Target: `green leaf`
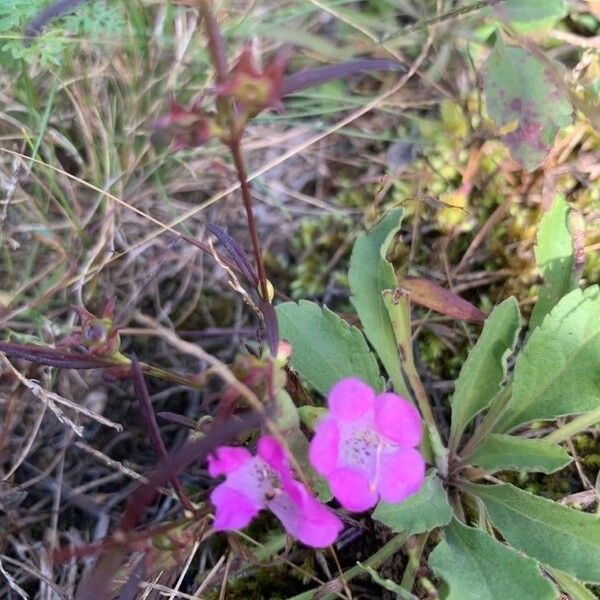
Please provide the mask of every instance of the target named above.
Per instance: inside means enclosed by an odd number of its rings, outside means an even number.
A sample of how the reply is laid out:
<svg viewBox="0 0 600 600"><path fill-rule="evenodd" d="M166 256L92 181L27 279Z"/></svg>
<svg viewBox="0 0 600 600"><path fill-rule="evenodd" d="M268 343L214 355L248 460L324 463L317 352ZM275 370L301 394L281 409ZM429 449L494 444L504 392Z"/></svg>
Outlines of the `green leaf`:
<svg viewBox="0 0 600 600"><path fill-rule="evenodd" d="M451 401L452 409L451 440L456 443L471 420L481 411L487 407L499 390L506 374L506 360L514 348L520 327L520 315L516 299L511 297L496 307L487 319L477 342L470 352L460 372Z"/></svg>
<svg viewBox="0 0 600 600"><path fill-rule="evenodd" d="M569 226L569 218L570 208L563 196L559 195L554 201L551 207L541 220L535 250L536 263L546 283L540 290L537 302L533 309L530 321L530 330L535 329L564 295L576 288L578 283L577 278L573 271L573 242Z"/></svg>
<svg viewBox="0 0 600 600"><path fill-rule="evenodd" d="M511 130L501 138L510 147L513 157L517 160L529 171L533 170L542 163L552 147L556 133L570 123L572 108L565 88L560 83L560 74L558 65L543 61L520 47L506 46L498 34L495 46L487 61L487 73L485 84L487 111L498 127L505 130L507 126Z"/></svg>
<svg viewBox="0 0 600 600"><path fill-rule="evenodd" d="M382 297L382 291L397 288L395 272L391 264L385 258L388 247L393 237L400 227L400 223L404 213L403 209L394 209L369 232L359 235L353 247L348 276L352 294L351 298L362 324L364 333L381 360L393 384L395 391L410 399L411 397L402 374L399 354L391 322Z"/></svg>
<svg viewBox="0 0 600 600"><path fill-rule="evenodd" d="M598 597L585 587L583 583L576 579L559 570L546 567L546 569L551 576L556 582L561 590L566 593L571 600L597 600Z"/></svg>
<svg viewBox="0 0 600 600"><path fill-rule="evenodd" d="M560 505L550 500L536 496L508 484L486 486L471 484L466 489L483 501L494 526L511 545L538 560L587 582L600 583L600 518L595 515L574 510Z"/></svg>
<svg viewBox="0 0 600 600"><path fill-rule="evenodd" d="M481 530L466 526L454 519L451 524L444 529L445 539L430 553L429 564L434 572L448 582L449 592L444 600L554 600L557 596L556 591L548 580L543 577L535 561L530 558L522 556Z"/></svg>
<svg viewBox="0 0 600 600"><path fill-rule="evenodd" d="M547 21L554 22L560 19L565 15L566 11L563 0L506 0L490 9L502 19L516 23L545 22Z"/></svg>
<svg viewBox="0 0 600 600"><path fill-rule="evenodd" d="M471 456L469 460L472 464L480 466L491 472L507 469L549 473L562 469L572 460L569 454L559 445L540 439L528 439L502 434L488 434Z"/></svg>
<svg viewBox="0 0 600 600"><path fill-rule="evenodd" d="M531 335L515 364L512 395L494 430L501 432L506 432L523 423L541 419L554 419L560 416L582 413L598 408L598 393L600 386L600 287L592 286L584 290L575 290L563 297L541 324Z"/></svg>
<svg viewBox="0 0 600 600"><path fill-rule="evenodd" d="M278 318L280 336L292 344L293 350L291 361L293 368L317 390L324 396L339 379L350 376L358 377L370 385L377 391L383 391L383 383L375 357L369 349L362 333L356 328L348 324L327 308L321 308L317 304L302 300L298 303L289 302L278 305L275 310Z"/></svg>
<svg viewBox="0 0 600 600"><path fill-rule="evenodd" d="M411 535L424 532L447 524L452 519L452 511L441 483L433 469L427 476L421 490L401 503L391 504L380 501L373 513L372 518L384 524L395 532L402 532Z"/></svg>

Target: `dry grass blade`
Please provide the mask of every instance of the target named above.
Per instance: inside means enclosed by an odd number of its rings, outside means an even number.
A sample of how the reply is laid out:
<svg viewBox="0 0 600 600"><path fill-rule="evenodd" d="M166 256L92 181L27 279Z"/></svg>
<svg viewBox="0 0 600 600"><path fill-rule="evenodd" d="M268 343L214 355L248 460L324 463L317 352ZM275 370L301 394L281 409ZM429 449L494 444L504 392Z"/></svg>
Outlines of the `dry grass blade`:
<svg viewBox="0 0 600 600"><path fill-rule="evenodd" d="M83 415L117 431L123 431L123 426L107 418L56 393L44 389L36 382L23 376L10 362L6 357L2 357L5 363L20 381L26 387L38 398L42 400L55 415L59 421L68 424L80 438L82 434L82 430L80 426L75 424L62 413L56 404L60 404L69 408L75 412Z"/></svg>

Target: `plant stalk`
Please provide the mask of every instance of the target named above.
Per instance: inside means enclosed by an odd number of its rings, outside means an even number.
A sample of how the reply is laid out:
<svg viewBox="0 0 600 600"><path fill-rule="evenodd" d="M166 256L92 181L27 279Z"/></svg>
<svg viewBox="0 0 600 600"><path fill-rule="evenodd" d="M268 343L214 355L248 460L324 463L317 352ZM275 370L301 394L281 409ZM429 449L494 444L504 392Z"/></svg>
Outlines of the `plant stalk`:
<svg viewBox="0 0 600 600"><path fill-rule="evenodd" d="M257 231L253 210L251 193L248 183L246 171L240 144L239 135L234 134L231 141L228 146L232 155L238 178L240 183L240 187L248 224L249 230L257 267L261 296L265 302L270 302L265 266L262 256L262 251ZM232 125L232 135L234 128Z"/></svg>

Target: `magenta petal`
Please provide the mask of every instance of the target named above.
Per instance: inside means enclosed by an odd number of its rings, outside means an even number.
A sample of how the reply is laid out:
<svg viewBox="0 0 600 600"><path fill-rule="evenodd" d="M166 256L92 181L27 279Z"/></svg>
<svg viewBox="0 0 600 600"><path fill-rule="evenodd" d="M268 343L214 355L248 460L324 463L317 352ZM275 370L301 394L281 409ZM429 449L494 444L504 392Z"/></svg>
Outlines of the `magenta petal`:
<svg viewBox="0 0 600 600"><path fill-rule="evenodd" d="M212 527L217 531L230 530L238 530L243 528L249 524L252 519L263 507L249 497L238 490L227 485L227 483L223 483L215 488L211 494L211 501L215 507L215 519Z"/></svg>
<svg viewBox="0 0 600 600"><path fill-rule="evenodd" d="M416 408L406 400L395 394L389 393L379 394L375 399L375 420L377 431L390 440L403 446L414 447L420 443L422 435L422 426L420 414Z"/></svg>
<svg viewBox="0 0 600 600"><path fill-rule="evenodd" d="M377 486L383 500L389 503L399 503L418 491L424 483L425 477L425 461L418 451L412 448L402 448L381 456L380 463L380 474Z"/></svg>
<svg viewBox="0 0 600 600"><path fill-rule="evenodd" d="M215 477L219 475L225 475L235 471L252 459L252 456L248 450L244 448L222 446L216 449L215 452L208 457L208 472L211 477Z"/></svg>
<svg viewBox="0 0 600 600"><path fill-rule="evenodd" d="M326 475L336 468L338 458L340 438L338 426L333 418L326 418L318 423L315 435L310 443L309 452L309 460L313 467L322 475Z"/></svg>
<svg viewBox="0 0 600 600"><path fill-rule="evenodd" d="M261 458L274 469L278 471L289 469L288 465L286 452L283 446L272 436L262 436L259 440L257 446L257 455Z"/></svg>
<svg viewBox="0 0 600 600"><path fill-rule="evenodd" d="M308 546L322 548L330 545L334 543L343 528L343 524L341 520L332 513L328 508L321 504L312 497L308 497L304 503L303 524L296 536L298 540Z"/></svg>
<svg viewBox="0 0 600 600"><path fill-rule="evenodd" d="M368 410L372 408L375 395L373 390L366 384L358 378L348 377L337 382L330 391L328 397L328 406L333 416L345 420L352 421L358 419L364 415Z"/></svg>
<svg viewBox="0 0 600 600"><path fill-rule="evenodd" d="M343 507L352 512L361 512L370 508L375 505L378 499L378 494L365 475L358 471L350 468L340 468L329 474L328 479L332 493L337 499Z"/></svg>
<svg viewBox="0 0 600 600"><path fill-rule="evenodd" d="M268 507L278 518L290 535L308 546L319 547L324 547L332 544L343 527L342 522L328 509L313 498L301 483L293 482L294 494L282 493L269 502ZM288 488L286 492L293 491Z"/></svg>

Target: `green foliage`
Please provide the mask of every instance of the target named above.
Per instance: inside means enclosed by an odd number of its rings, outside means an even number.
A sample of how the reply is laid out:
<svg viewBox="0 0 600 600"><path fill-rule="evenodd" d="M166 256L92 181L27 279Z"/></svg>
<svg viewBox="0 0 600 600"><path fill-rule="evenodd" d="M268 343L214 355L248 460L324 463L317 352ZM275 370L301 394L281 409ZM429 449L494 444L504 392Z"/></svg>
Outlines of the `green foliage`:
<svg viewBox="0 0 600 600"><path fill-rule="evenodd" d="M522 556L481 530L465 526L454 519L451 524L444 529L445 539L434 549L429 558L429 564L435 573L446 580L450 590L445 600L520 600L526 598L530 600L554 600L557 596L556 591L548 580L543 577L535 561L530 558Z"/></svg>
<svg viewBox="0 0 600 600"><path fill-rule="evenodd" d="M571 462L571 458L565 450L556 444L539 439L530 439L501 434L488 434L484 440L471 455L469 460L472 464L480 466L491 472L507 469L549 473L562 469Z"/></svg>
<svg viewBox="0 0 600 600"><path fill-rule="evenodd" d="M502 19L516 23L536 23L537 26L541 22L554 22L563 17L566 11L563 0L505 0L498 5L491 8L492 12Z"/></svg>
<svg viewBox="0 0 600 600"><path fill-rule="evenodd" d="M373 519L383 523L395 532L401 532L410 535L424 532L448 524L452 517L452 510L448 502L446 493L434 470L428 474L424 484L420 491L403 502L398 504L390 504L380 501L372 515Z"/></svg>
<svg viewBox="0 0 600 600"><path fill-rule="evenodd" d="M291 363L295 370L323 395L327 394L330 389L339 379L350 376L359 377L378 391L383 390L383 381L379 374L378 365L361 332L344 321L333 312L308 301L301 301L297 304L292 302L280 304L276 308L281 338L291 342L293 349Z"/></svg>
<svg viewBox="0 0 600 600"><path fill-rule="evenodd" d="M503 432L508 431L520 424L537 419L553 419L561 416L582 413L597 408L600 377L599 363L600 349L600 287L592 286L583 291L576 289L564 297L531 335L525 347L516 360L512 396L496 427L497 431Z"/></svg>
<svg viewBox="0 0 600 600"><path fill-rule="evenodd" d="M91 41L106 41L122 34L125 29L125 21L116 4L107 0L95 0L77 8L75 12L66 15L52 22L45 33L28 44L24 44L23 31L28 22L39 12L49 4L49 0L1 0L0 5L0 65L14 68L21 61L30 64L40 64L43 68L63 63L65 50L76 42L71 38L85 38Z"/></svg>
<svg viewBox="0 0 600 600"><path fill-rule="evenodd" d="M398 230L404 213L402 209L395 209L385 216L370 232L361 234L355 242L350 262L349 279L353 302L363 327L363 331L380 358L398 393L410 398L401 370L399 353L392 325L382 295L383 290L396 289L397 285L394 269L386 259L386 253L393 237Z"/></svg>
<svg viewBox="0 0 600 600"><path fill-rule="evenodd" d="M504 134L501 138L510 148L514 158L520 162L527 170L533 170L542 162L550 150L559 129L568 125L571 120L572 107L564 87L561 83L561 73L558 65L545 61L525 50L519 47L507 46L498 34L495 46L488 59L485 86L487 112Z"/></svg>
<svg viewBox="0 0 600 600"><path fill-rule="evenodd" d="M545 284L540 290L537 302L533 310L530 322L530 330L535 329L563 296L577 287L577 278L573 271L573 242L569 224L569 216L571 209L561 194L554 201L548 212L543 217L540 224L535 251L536 262L539 270L544 278Z"/></svg>
<svg viewBox="0 0 600 600"><path fill-rule="evenodd" d="M509 484L489 486L479 485L469 485L468 490L482 500L494 525L511 545L542 562L561 570L584 581L600 583L600 519L595 515L576 511L519 489Z"/></svg>
<svg viewBox="0 0 600 600"><path fill-rule="evenodd" d="M478 413L486 408L500 389L506 373L506 360L514 348L520 327L520 317L518 305L514 298L509 298L495 308L487 319L479 339L469 354L460 372L451 401L452 411L451 438L456 444L468 424Z"/></svg>

